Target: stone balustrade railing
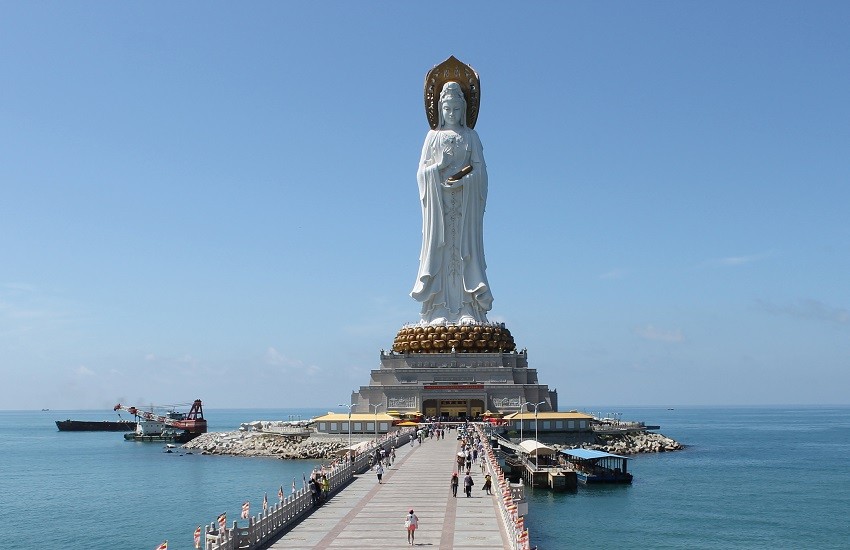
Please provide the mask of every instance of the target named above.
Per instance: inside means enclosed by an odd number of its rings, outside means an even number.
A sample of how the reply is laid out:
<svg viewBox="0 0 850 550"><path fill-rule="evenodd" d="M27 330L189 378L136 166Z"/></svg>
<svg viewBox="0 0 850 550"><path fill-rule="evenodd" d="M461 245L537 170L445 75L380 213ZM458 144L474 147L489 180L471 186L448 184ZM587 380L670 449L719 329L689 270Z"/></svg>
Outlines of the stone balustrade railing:
<svg viewBox="0 0 850 550"><path fill-rule="evenodd" d="M484 458L487 469L493 480L493 491L498 495L497 504L502 521L511 541L511 550L529 550L529 534L524 525L524 520L518 513L518 508L515 500L524 499L524 491L521 487L512 487L510 483L505 477L487 437L479 425L474 425L484 445Z"/></svg>
<svg viewBox="0 0 850 550"><path fill-rule="evenodd" d="M231 528L222 528L214 522L207 525L202 536L204 550L254 550L262 547L277 536L285 529L290 527L309 514L313 507L311 492L304 487L295 493L247 520L247 526L241 527L234 520ZM370 466L370 458L377 448L381 447L388 451L394 446L408 443L415 432L414 428L386 435L362 449L351 461L347 458L329 470L324 471L329 481L328 496L335 494L349 483L355 475L365 472Z"/></svg>

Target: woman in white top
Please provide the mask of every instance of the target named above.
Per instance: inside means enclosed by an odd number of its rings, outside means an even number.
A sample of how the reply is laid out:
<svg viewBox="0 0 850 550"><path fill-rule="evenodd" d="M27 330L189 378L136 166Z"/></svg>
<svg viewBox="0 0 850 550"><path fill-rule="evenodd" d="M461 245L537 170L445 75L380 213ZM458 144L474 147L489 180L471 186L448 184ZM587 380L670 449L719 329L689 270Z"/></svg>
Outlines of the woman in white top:
<svg viewBox="0 0 850 550"><path fill-rule="evenodd" d="M415 537L415 531L418 527L418 518L415 514L413 509L411 509L406 517L405 522L406 531L407 531L408 544L413 545Z"/></svg>

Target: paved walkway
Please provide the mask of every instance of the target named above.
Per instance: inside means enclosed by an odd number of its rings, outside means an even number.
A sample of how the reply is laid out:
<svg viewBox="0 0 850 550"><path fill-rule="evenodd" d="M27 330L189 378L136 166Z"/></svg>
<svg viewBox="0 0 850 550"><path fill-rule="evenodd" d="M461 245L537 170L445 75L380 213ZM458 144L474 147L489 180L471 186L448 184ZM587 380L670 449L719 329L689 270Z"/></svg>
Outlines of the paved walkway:
<svg viewBox="0 0 850 550"><path fill-rule="evenodd" d="M473 465L472 473L475 484L470 498L463 494L462 477L457 499L452 497L449 484L459 445L453 430L445 440L428 440L420 446L404 445L398 449L396 462L384 472L383 483L379 485L373 472L365 472L269 547L273 549L384 549L408 547L404 525L405 514L412 508L420 520L416 533L415 546L446 550L492 550L509 548L498 513L495 496L487 496L482 489L484 481L479 465Z"/></svg>

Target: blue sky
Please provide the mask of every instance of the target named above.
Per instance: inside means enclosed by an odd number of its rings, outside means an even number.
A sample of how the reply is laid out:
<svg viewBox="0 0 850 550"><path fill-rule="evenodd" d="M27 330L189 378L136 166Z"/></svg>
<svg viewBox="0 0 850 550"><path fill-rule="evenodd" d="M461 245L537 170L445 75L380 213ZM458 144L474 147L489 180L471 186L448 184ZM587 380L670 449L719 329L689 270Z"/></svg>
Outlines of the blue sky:
<svg viewBox="0 0 850 550"><path fill-rule="evenodd" d="M334 406L363 384L402 324L418 320L418 305L408 296L417 271L421 222L414 172L427 128L421 90L426 71L452 54L473 66L482 78L482 102L478 126L491 180L484 231L488 273L495 300L490 319L506 322L543 382L559 391L561 409L597 405L850 404L850 32L850 3L755 2L461 3L455 4L319 2L199 3L1 2L0 10L0 409L107 408L119 401L134 404L186 402L201 397L208 407Z"/></svg>

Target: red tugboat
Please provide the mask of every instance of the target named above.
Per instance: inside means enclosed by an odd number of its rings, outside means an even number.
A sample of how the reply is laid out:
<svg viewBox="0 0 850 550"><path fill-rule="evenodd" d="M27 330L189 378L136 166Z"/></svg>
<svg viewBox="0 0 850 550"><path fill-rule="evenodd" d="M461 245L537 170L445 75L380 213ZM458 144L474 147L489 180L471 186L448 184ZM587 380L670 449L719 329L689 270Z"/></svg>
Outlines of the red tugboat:
<svg viewBox="0 0 850 550"><path fill-rule="evenodd" d="M207 432L207 423L203 415L202 401L197 398L192 404L188 413L180 413L172 409L164 414L157 414L152 411L143 411L134 406L125 406L119 403L114 407L114 411L125 410L139 419L135 433L124 434L125 440L140 441L172 442L185 443L199 435Z"/></svg>

